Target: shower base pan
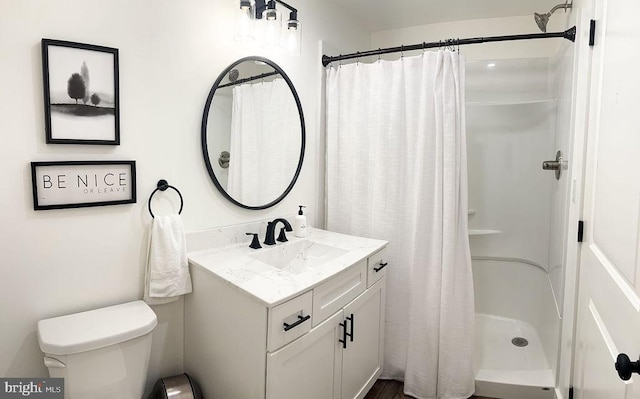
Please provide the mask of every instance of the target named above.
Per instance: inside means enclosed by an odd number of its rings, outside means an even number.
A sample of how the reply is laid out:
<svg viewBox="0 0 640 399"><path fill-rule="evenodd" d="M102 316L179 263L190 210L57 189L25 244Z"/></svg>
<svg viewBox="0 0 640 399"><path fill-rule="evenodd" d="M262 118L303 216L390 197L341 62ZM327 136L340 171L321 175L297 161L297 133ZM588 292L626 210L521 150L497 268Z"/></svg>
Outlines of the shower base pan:
<svg viewBox="0 0 640 399"><path fill-rule="evenodd" d="M475 395L503 399L553 399L555 382L552 371L548 364L538 333L532 326L523 321L490 315L482 314L476 314L476 390Z"/></svg>

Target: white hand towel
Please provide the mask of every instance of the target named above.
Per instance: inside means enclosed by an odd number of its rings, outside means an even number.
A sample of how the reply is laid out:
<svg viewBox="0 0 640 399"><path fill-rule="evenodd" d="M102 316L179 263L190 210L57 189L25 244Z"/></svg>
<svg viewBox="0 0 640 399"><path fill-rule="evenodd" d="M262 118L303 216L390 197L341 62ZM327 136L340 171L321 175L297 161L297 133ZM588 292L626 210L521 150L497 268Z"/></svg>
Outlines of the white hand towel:
<svg viewBox="0 0 640 399"><path fill-rule="evenodd" d="M183 224L179 215L171 215L169 216L157 216L153 219L150 229L146 274L145 278L144 301L151 305L163 304L178 300L179 296L191 292L192 287L187 258L186 243Z"/></svg>

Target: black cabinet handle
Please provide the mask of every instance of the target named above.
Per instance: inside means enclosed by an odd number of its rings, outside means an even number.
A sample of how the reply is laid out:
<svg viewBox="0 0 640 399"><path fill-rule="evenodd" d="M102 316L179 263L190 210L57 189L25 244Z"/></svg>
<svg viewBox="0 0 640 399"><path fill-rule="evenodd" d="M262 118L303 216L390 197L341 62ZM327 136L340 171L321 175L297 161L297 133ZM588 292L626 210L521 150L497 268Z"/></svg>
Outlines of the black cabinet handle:
<svg viewBox="0 0 640 399"><path fill-rule="evenodd" d="M346 317L345 321L339 324L343 329L343 338L338 341L343 344L342 345L343 349L347 349L347 337L349 337L349 341L353 343L354 337L353 333L354 329L354 317L353 312L350 316ZM347 322L350 322L350 332L347 332Z"/></svg>
<svg viewBox="0 0 640 399"><path fill-rule="evenodd" d="M379 263L380 267L372 269L376 272L376 273L383 269L387 266L388 263Z"/></svg>
<svg viewBox="0 0 640 399"><path fill-rule="evenodd" d="M626 354L622 353L617 356L615 367L617 371L620 378L625 381L629 380L634 372L640 374L640 361L631 362L629 357Z"/></svg>
<svg viewBox="0 0 640 399"><path fill-rule="evenodd" d="M343 344L342 345L343 349L346 349L347 347L347 335L349 335L347 332L347 325L346 321L338 324L343 328L343 338L337 341Z"/></svg>
<svg viewBox="0 0 640 399"><path fill-rule="evenodd" d="M283 322L284 330L285 332L290 330L301 324L307 320L311 319L311 315L308 315L303 317L302 315L298 315L298 320L292 324L284 323Z"/></svg>

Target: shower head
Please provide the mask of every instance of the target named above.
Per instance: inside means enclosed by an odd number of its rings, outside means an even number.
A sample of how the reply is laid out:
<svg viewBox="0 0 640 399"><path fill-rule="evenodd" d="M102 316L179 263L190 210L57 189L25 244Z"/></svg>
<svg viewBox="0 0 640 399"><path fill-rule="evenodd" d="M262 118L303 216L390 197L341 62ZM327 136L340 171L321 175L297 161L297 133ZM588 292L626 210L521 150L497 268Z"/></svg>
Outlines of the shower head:
<svg viewBox="0 0 640 399"><path fill-rule="evenodd" d="M542 14L538 13L534 13L534 18L537 25L542 32L546 32L546 27L550 17L556 11L561 8L565 10L572 8L572 4L567 0L566 0L564 4L560 4L553 7L548 13Z"/></svg>
<svg viewBox="0 0 640 399"><path fill-rule="evenodd" d="M549 18L551 14L550 13L544 14L534 13L534 18L537 25L542 32L546 32L546 26L548 22Z"/></svg>

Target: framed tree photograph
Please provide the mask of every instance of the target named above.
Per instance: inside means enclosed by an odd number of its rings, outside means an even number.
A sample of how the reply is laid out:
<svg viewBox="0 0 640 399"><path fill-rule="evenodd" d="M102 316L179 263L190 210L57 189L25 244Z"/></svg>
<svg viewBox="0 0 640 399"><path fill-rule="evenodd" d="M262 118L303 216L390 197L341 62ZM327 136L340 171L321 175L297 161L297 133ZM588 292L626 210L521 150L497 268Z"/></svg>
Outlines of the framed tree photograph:
<svg viewBox="0 0 640 399"><path fill-rule="evenodd" d="M119 115L118 49L94 45L48 39L42 39L42 51L46 144L89 144L120 145Z"/></svg>

